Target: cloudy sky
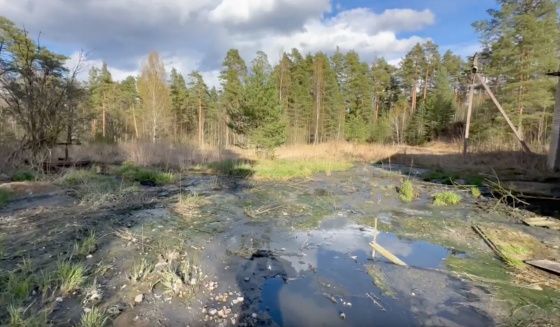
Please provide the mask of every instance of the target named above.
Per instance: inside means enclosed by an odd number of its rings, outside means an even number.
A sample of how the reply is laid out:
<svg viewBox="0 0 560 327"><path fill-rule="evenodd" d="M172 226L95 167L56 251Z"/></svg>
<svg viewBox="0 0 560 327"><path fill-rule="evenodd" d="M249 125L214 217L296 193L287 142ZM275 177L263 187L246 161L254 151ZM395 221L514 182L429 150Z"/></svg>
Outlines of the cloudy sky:
<svg viewBox="0 0 560 327"><path fill-rule="evenodd" d="M236 47L248 62L257 50L265 51L273 63L282 52L295 47L305 52L321 50L331 54L337 46L344 50L354 49L368 62L380 55L394 63L417 42L432 39L444 49L450 49L462 55L470 54L478 48L477 37L471 26L472 21L486 17L486 9L496 6L493 0L258 0L0 0L0 13L37 36L41 32L41 42L56 51L75 58L80 49L88 53L85 68L107 62L115 78L120 79L137 72L148 51L157 50L164 59L167 68L174 67L185 74L195 69L202 71L210 85L216 85L218 72L227 49Z"/></svg>

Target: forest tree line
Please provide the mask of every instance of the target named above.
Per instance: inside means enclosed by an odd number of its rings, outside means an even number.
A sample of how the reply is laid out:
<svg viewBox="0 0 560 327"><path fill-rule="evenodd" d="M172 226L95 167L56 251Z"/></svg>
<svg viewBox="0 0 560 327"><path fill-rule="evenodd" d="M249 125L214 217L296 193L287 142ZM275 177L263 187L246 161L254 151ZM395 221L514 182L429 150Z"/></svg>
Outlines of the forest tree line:
<svg viewBox="0 0 560 327"><path fill-rule="evenodd" d="M66 66L66 58L41 46L7 19L0 17L0 136L4 140L18 140L24 148L33 152L50 147L59 142L118 142L138 140L153 142L177 142L224 147L233 145L272 149L280 145L338 141L422 144L434 139L460 137L465 117L466 97L472 78L470 61L448 50L443 52L431 41L415 45L396 66L381 58L366 62L354 51L302 53L297 48L283 54L273 66L263 51L247 64L237 49L229 49L223 61L218 87L209 87L198 70L185 75L172 68L168 71L157 52L149 53L138 76L130 76L121 81L114 80L106 64L91 68L87 81L77 81L75 69ZM558 70L559 36L557 2L552 0L499 0L499 10L489 10L489 19L473 23L480 36L483 50L479 55L479 69L525 139L532 143L546 144L552 119L555 79L545 76L546 72ZM502 142L511 136L508 127L481 89L477 88L472 136L480 141Z"/></svg>

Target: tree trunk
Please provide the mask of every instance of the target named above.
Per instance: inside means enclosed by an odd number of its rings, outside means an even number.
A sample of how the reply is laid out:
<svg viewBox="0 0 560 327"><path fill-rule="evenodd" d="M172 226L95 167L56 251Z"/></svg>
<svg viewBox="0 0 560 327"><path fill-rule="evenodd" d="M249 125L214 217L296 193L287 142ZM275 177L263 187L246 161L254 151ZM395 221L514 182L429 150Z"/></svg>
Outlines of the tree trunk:
<svg viewBox="0 0 560 327"><path fill-rule="evenodd" d="M140 139L139 138L139 132L138 128L136 114L135 107L134 105L132 106L133 120L134 128L136 140Z"/></svg>
<svg viewBox="0 0 560 327"><path fill-rule="evenodd" d="M199 145L202 146L204 142L204 128L203 124L204 124L202 113L202 101L200 96L199 95L198 102L198 137Z"/></svg>

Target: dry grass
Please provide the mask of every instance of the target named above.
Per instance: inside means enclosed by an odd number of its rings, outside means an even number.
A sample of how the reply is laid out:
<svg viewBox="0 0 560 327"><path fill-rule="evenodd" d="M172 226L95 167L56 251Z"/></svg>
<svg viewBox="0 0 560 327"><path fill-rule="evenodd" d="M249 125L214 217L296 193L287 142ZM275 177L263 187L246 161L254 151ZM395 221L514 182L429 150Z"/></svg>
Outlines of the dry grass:
<svg viewBox="0 0 560 327"><path fill-rule="evenodd" d="M400 152L390 160L394 163L399 163L410 166L420 167L465 173L466 172L472 172L490 174L495 170L500 176L505 175L516 174L531 177L537 177L543 174L549 175L551 174L547 168L546 161L545 148L533 149L535 152L531 154L527 154L511 145L483 145L470 147L468 155L465 158L462 154L462 142L449 143L435 142L424 146L420 146L416 147L408 146L403 147Z"/></svg>
<svg viewBox="0 0 560 327"><path fill-rule="evenodd" d="M73 160L90 160L96 162L110 164L116 164L124 162L130 162L140 166L153 166L177 169L183 167L228 159L232 158L230 151L221 151L217 148L209 146L201 147L196 145L186 144L158 143L142 143L128 142L130 143L110 144L99 144L75 145L70 148L70 155ZM62 153L64 150L62 146L58 151Z"/></svg>
<svg viewBox="0 0 560 327"><path fill-rule="evenodd" d="M308 144L287 145L279 148L275 151L276 158L290 160L299 159L342 161L374 162L388 158L398 152L401 147L397 146L378 144L358 144L346 142L328 142L316 145ZM242 156L255 159L255 152L244 150L246 151L235 151Z"/></svg>

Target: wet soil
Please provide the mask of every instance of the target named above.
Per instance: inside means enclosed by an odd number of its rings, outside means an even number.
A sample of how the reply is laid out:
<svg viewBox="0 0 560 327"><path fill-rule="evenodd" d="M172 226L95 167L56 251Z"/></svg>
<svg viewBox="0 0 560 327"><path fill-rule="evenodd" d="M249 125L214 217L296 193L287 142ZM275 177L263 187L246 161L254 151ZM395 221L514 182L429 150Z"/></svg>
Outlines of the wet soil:
<svg viewBox="0 0 560 327"><path fill-rule="evenodd" d="M54 267L59 259L70 254L73 246L94 230L98 238L96 251L81 259L88 268L88 284L96 283L103 292L102 298L94 303L84 300L86 293L83 289L68 296L44 301L53 310L48 319L55 325L75 326L86 308L97 306L106 311L112 324L118 326L197 326L201 325L280 326L321 326L406 325L485 326L508 322L509 308L492 287L462 276L449 266L448 261L493 254L486 245L469 227L476 221L521 230L538 238L554 252L554 244L560 244L559 232L522 226L517 219L525 213L493 210L491 199L474 200L466 190L455 188L463 197L462 203L455 207L439 208L431 204L432 194L450 187L417 181L418 198L408 205L400 202L396 189L407 175L374 166L358 166L347 171L287 182L271 182L210 176L190 176L175 185L160 187L140 186L137 190L104 205L94 206L79 205L71 192L57 189L13 201L0 211L0 229L2 245L0 268L4 271L15 271L25 257L31 261L36 272ZM193 283L186 279L179 282L189 285L178 292L168 290L161 279L148 277L140 282L130 277L142 259L155 263L155 268L171 266L171 262L188 262L196 265L202 272ZM369 242L375 238L378 243L407 263L408 267L396 266L378 254L373 255ZM186 212L175 209L180 197L192 193L204 199L201 205ZM381 233L372 228L377 218ZM497 262L498 269L507 269ZM8 319L4 312L0 319ZM135 300L142 293L142 300Z"/></svg>

